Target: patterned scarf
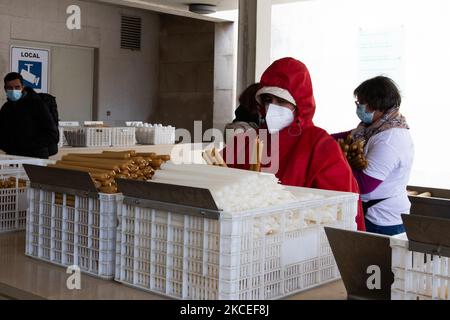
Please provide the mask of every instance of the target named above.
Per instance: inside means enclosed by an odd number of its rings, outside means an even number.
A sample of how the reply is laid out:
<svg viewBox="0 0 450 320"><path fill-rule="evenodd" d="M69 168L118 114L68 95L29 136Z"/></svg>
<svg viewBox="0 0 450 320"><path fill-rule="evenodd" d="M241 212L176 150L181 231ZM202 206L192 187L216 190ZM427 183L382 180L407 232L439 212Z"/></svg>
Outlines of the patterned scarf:
<svg viewBox="0 0 450 320"><path fill-rule="evenodd" d="M350 133L355 141L362 139L367 141L373 136L381 132L394 128L400 128L409 129L409 127L404 116L399 113L399 107L395 107L390 109L379 119L375 122L369 125L367 125L361 122L356 129L355 129Z"/></svg>

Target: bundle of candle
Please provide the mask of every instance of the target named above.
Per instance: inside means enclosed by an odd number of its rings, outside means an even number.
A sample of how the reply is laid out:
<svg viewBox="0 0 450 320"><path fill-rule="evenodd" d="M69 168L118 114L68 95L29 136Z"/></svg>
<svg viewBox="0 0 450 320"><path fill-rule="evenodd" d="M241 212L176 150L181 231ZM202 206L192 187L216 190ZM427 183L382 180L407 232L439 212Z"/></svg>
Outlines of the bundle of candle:
<svg viewBox="0 0 450 320"><path fill-rule="evenodd" d="M214 148L211 150L205 150L202 154L203 159L205 160L206 164L211 165L218 166L227 167L227 165L222 157L222 155Z"/></svg>
<svg viewBox="0 0 450 320"><path fill-rule="evenodd" d="M298 201L296 197L282 186L274 175L234 169L217 166L195 165L176 165L169 162L161 165L161 170L155 172L152 181L162 183L188 186L209 189L218 207L223 210L229 212L238 212Z"/></svg>
<svg viewBox="0 0 450 320"><path fill-rule="evenodd" d="M116 184L115 178L147 181L151 179L154 173L162 164L170 159L170 155L158 155L155 153L137 153L133 150L116 152L112 151L105 151L99 154L69 154L62 157L62 160L57 161L56 164L48 165L50 167L87 172L90 174L98 190L103 193L113 194L119 191Z"/></svg>
<svg viewBox="0 0 450 320"><path fill-rule="evenodd" d="M15 187L21 188L25 188L26 186L26 180L22 179L16 179L15 177L11 177L7 179L1 179L0 177L0 189L4 189L17 188Z"/></svg>
<svg viewBox="0 0 450 320"><path fill-rule="evenodd" d="M252 171L261 172L261 162L263 154L264 145L262 141L257 137L253 142L251 159L250 160L250 165L249 170ZM220 152L215 148L210 149L212 150L206 150L201 154L206 164L211 165L217 166L228 167Z"/></svg>

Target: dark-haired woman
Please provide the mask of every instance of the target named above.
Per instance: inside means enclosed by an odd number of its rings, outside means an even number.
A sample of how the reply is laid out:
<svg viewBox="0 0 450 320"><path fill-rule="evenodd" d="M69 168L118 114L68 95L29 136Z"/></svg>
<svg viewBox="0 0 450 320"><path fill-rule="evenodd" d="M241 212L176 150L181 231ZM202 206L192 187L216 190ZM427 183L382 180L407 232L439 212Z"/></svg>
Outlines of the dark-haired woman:
<svg viewBox="0 0 450 320"><path fill-rule="evenodd" d="M399 111L401 100L401 96L396 85L390 78L379 76L364 82L357 87L354 92L356 107L356 112L361 122L356 129L343 133L333 135L335 139L345 138L349 133L354 141L365 140L364 154L368 164L366 169L353 168L354 175L360 187L365 215L366 230L370 232L388 235L393 235L405 232L400 215L409 213L410 205L406 189L410 175L414 156L414 146L405 117Z"/></svg>
<svg viewBox="0 0 450 320"><path fill-rule="evenodd" d="M241 94L239 98L239 105L235 112L235 118L232 123L226 125L225 129L239 130L246 131L250 129L259 129L264 122L264 117L265 113L255 98L257 92L260 88L260 83L254 83L245 89Z"/></svg>

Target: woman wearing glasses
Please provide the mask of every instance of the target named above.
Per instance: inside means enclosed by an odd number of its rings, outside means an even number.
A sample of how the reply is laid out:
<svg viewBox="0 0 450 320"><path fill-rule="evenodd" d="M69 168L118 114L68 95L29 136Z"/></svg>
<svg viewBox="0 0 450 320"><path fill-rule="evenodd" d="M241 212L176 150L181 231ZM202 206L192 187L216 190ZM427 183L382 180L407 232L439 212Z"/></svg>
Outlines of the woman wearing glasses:
<svg viewBox="0 0 450 320"><path fill-rule="evenodd" d="M409 213L410 205L406 190L412 166L414 155L414 146L405 117L400 112L401 97L397 86L390 78L379 76L364 82L357 87L354 92L356 107L356 112L361 122L356 129L346 132L333 135L334 139L347 139L347 141L364 141L364 145L362 159L350 160L354 175L359 185L362 196L365 219L366 230L370 232L388 235L393 235L405 232L400 215ZM347 147L345 151L351 152Z"/></svg>

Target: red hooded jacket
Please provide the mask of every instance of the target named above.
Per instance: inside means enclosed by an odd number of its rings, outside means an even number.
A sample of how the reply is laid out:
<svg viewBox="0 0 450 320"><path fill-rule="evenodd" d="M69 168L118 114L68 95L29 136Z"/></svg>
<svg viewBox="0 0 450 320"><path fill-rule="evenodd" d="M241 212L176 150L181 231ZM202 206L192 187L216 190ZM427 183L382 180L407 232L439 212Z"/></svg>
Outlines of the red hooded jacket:
<svg viewBox="0 0 450 320"><path fill-rule="evenodd" d="M292 58L283 58L273 63L263 74L260 82L261 88L270 87L281 88L288 91L296 103L297 111L297 117L292 124L279 132L279 168L277 172L273 172L283 185L359 193L359 189L351 169L338 144L326 131L314 125L313 120L316 106L309 72L304 64ZM244 169L249 169L248 159L243 166L237 163L237 155L244 150L234 145L235 162L228 166ZM359 201L357 218L356 219L358 230L364 231L365 227L361 204ZM247 158L251 151L247 142L245 146L245 154ZM271 154L270 138L267 142L268 154ZM225 159L227 151L230 146L223 151ZM265 163L264 156L261 162Z"/></svg>

